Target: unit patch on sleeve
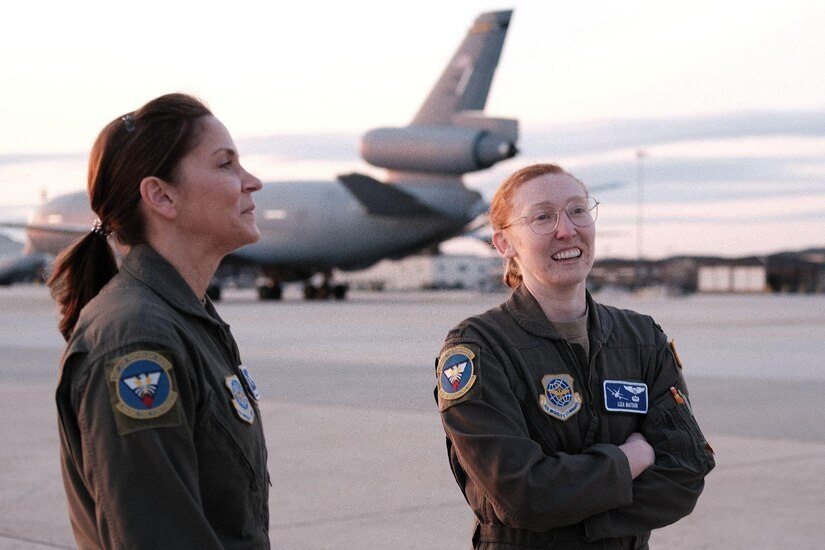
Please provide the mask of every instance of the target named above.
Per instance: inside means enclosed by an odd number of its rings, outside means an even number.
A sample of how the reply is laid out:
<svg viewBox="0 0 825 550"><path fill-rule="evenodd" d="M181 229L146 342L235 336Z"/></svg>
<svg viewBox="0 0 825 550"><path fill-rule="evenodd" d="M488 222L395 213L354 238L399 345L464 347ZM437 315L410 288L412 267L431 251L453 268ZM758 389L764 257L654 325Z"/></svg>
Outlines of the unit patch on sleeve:
<svg viewBox="0 0 825 550"><path fill-rule="evenodd" d="M547 414L560 420L565 421L576 414L581 408L582 399L579 393L574 391L574 381L571 375L563 374L554 374L542 376L542 384L543 392L538 398L539 404L542 410Z"/></svg>
<svg viewBox="0 0 825 550"><path fill-rule="evenodd" d="M162 354L152 351L136 351L116 358L109 366L108 380L118 431L122 435L136 430L154 427L174 426L181 422L179 411L171 414L178 400L178 394L171 362Z"/></svg>
<svg viewBox="0 0 825 550"><path fill-rule="evenodd" d="M473 361L476 356L474 352L467 347L459 345L445 350L440 356L436 372L438 383L438 394L441 399L449 401L454 401L468 393L476 381L476 366Z"/></svg>
<svg viewBox="0 0 825 550"><path fill-rule="evenodd" d="M683 364L676 350L675 344L675 340L670 340L669 345L671 351L676 362L676 363L680 370L683 369Z"/></svg>
<svg viewBox="0 0 825 550"><path fill-rule="evenodd" d="M611 380L605 380L603 383L605 406L606 411L617 412L644 414L648 413L648 388L646 384L642 382Z"/></svg>

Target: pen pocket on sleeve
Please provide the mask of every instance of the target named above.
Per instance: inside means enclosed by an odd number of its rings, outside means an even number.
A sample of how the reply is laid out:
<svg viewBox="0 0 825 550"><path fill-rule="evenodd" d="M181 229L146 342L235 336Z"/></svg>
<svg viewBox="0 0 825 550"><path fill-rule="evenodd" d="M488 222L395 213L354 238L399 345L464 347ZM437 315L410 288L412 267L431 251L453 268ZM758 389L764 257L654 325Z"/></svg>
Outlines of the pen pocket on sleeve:
<svg viewBox="0 0 825 550"><path fill-rule="evenodd" d="M712 450L686 404L668 398L653 410L644 423L643 430L644 435L655 449L657 456L657 463L664 467L669 467L686 469L702 477L708 473L715 465Z"/></svg>

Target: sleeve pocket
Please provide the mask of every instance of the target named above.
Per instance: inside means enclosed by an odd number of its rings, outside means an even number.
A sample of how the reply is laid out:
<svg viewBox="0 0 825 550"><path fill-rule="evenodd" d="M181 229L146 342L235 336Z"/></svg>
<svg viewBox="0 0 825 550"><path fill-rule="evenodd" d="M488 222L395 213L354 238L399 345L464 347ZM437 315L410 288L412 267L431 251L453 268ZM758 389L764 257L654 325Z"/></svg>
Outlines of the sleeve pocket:
<svg viewBox="0 0 825 550"><path fill-rule="evenodd" d="M687 470L702 478L715 467L713 452L690 411L689 407L684 404L678 404L668 397L649 414L642 427L643 433L656 452L656 463L662 467Z"/></svg>

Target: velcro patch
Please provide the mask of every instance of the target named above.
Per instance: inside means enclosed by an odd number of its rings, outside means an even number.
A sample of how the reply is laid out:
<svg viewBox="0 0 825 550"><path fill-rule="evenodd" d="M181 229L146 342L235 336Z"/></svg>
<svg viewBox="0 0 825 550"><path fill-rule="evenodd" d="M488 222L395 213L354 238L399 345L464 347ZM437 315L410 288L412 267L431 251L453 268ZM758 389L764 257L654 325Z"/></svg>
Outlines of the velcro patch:
<svg viewBox="0 0 825 550"><path fill-rule="evenodd" d="M574 379L569 374L553 374L542 377L542 386L543 392L538 398L539 404L543 412L564 422L576 414L580 410L582 402L581 394L574 391Z"/></svg>
<svg viewBox="0 0 825 550"><path fill-rule="evenodd" d="M109 364L108 380L118 431L122 435L141 429L177 425L182 420L179 412L172 413L178 400L178 394L171 362L162 354L152 351L135 351L119 357Z"/></svg>
<svg viewBox="0 0 825 550"><path fill-rule="evenodd" d="M641 414L646 414L648 411L648 388L646 384L642 382L611 380L605 380L603 383L605 406L606 411Z"/></svg>
<svg viewBox="0 0 825 550"><path fill-rule="evenodd" d="M260 402L260 394L257 388L257 386L248 368L244 366L238 366L245 379L248 388L255 402Z"/></svg>
<svg viewBox="0 0 825 550"><path fill-rule="evenodd" d="M240 381L236 375L232 375L225 378L225 384L232 396L232 403L238 416L244 421L250 424L254 423L255 414L251 403L246 394Z"/></svg>
<svg viewBox="0 0 825 550"><path fill-rule="evenodd" d="M438 394L440 398L449 401L454 401L467 394L473 386L477 379L476 372L476 367L473 360L476 356L474 352L467 347L458 345L445 350L440 356L436 372L438 383Z"/></svg>

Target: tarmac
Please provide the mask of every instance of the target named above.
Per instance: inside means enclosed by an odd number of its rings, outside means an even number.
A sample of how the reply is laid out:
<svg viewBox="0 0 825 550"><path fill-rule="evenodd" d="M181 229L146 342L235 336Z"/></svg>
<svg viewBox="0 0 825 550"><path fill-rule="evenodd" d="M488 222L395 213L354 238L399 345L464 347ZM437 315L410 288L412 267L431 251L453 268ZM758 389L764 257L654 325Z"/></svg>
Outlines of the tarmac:
<svg viewBox="0 0 825 550"><path fill-rule="evenodd" d="M505 293L445 292L354 292L343 302L302 302L298 288L288 288L283 302L260 303L250 290L227 290L217 309L232 326L245 365L251 367L262 395L262 413L270 455L269 466L273 481L270 504L272 548L296 550L346 549L468 549L472 516L448 469L443 435L433 397L433 363L448 329L459 320L504 301ZM716 452L717 464L692 515L653 533L651 549L811 549L825 547L821 534L825 518L825 296L732 295L671 297L656 293L637 295L603 292L596 300L652 314L678 346L697 419ZM56 329L57 313L46 288L38 286L0 287L0 550L74 549L59 470L57 434L53 394L63 342Z"/></svg>

